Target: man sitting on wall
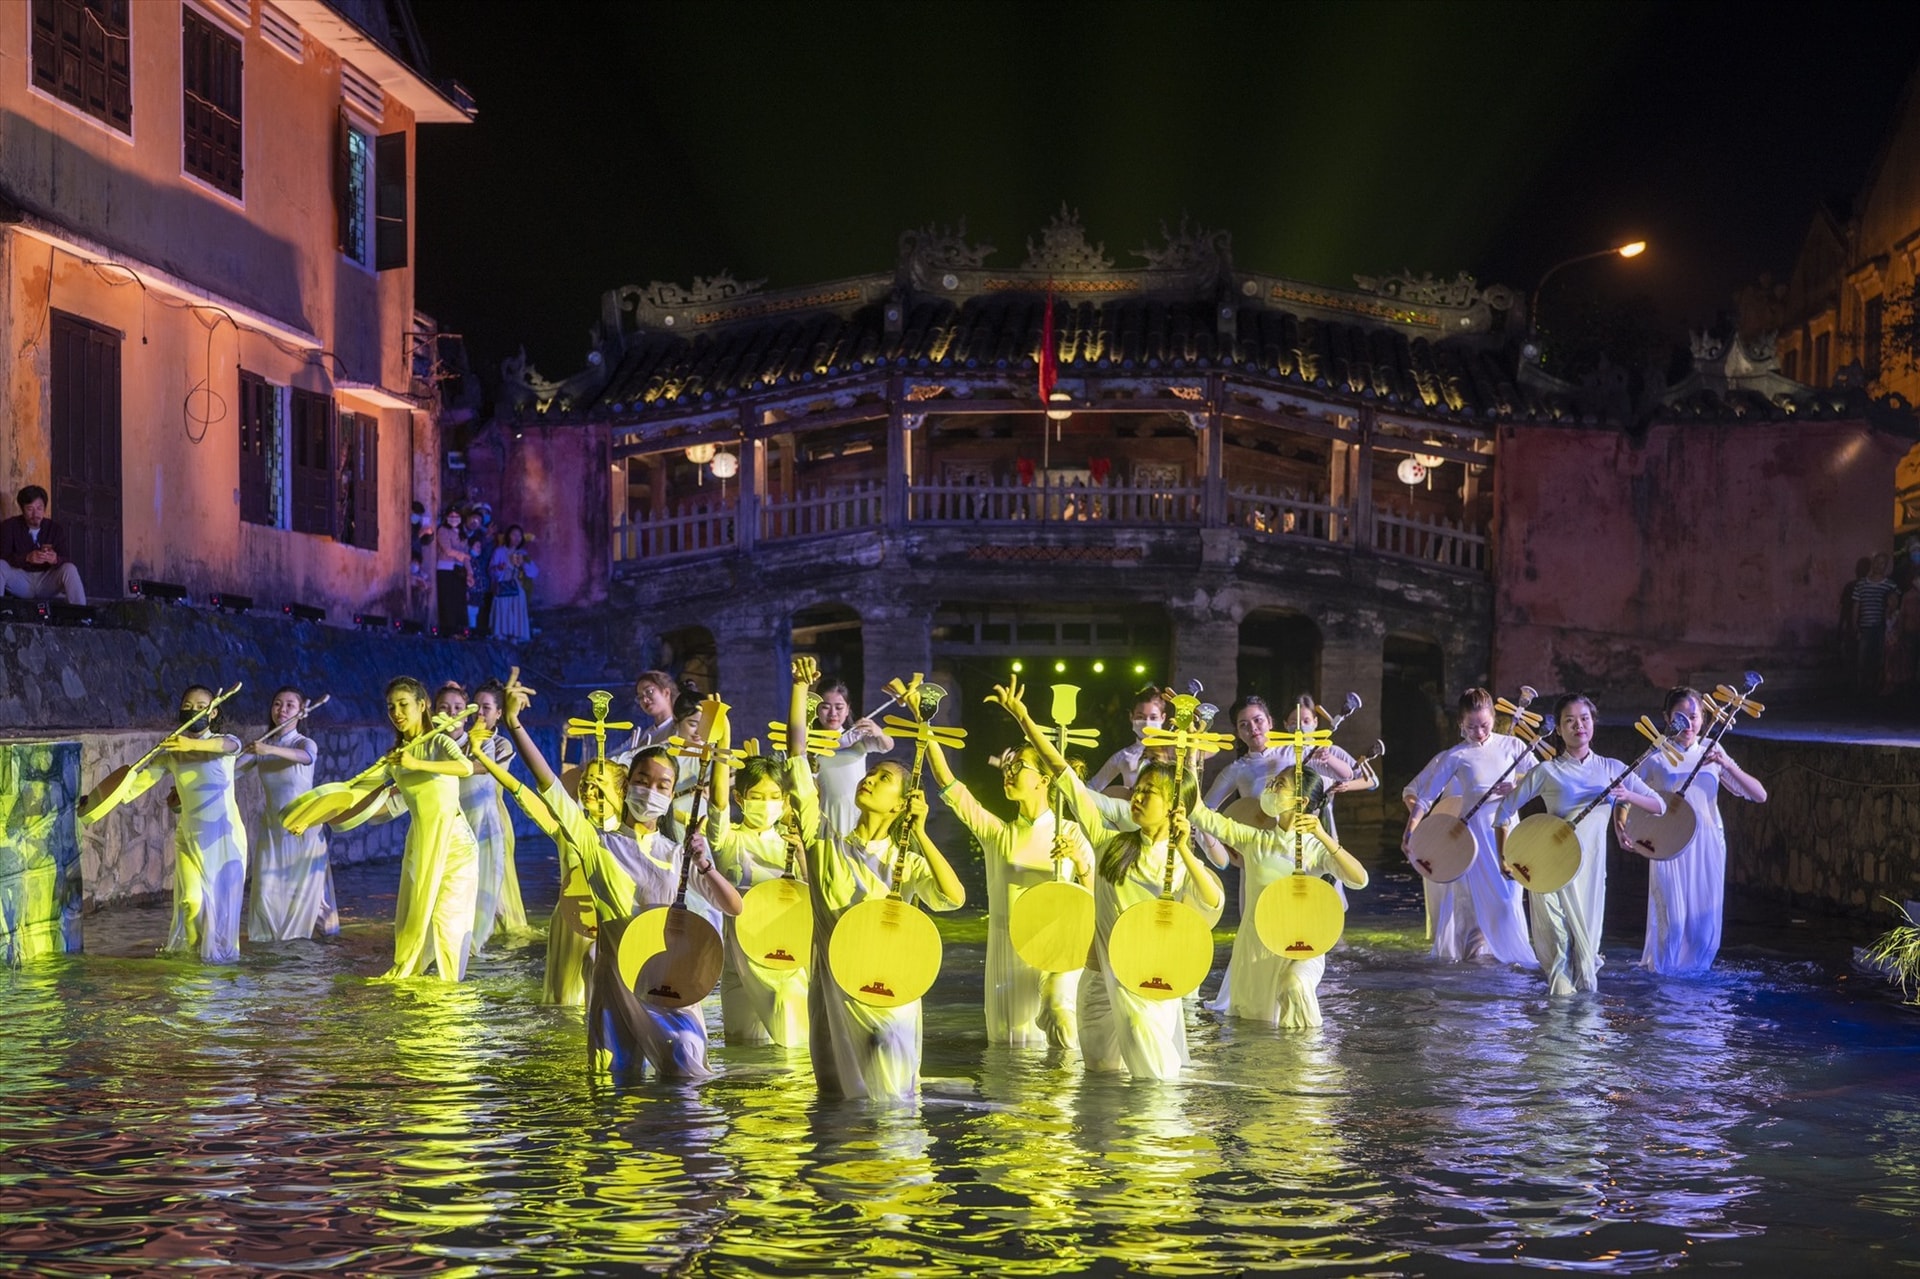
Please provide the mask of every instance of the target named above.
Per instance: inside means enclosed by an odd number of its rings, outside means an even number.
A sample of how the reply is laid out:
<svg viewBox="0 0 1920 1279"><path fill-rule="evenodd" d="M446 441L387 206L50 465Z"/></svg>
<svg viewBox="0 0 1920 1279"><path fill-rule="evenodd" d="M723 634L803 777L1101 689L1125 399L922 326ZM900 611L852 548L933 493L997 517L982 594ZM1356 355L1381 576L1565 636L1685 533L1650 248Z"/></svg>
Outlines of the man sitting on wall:
<svg viewBox="0 0 1920 1279"><path fill-rule="evenodd" d="M76 565L62 557L67 547L62 529L47 516L48 493L38 485L28 485L17 494L21 514L0 522L0 594L11 594L33 599L47 599L59 593L68 603L84 605L87 599Z"/></svg>

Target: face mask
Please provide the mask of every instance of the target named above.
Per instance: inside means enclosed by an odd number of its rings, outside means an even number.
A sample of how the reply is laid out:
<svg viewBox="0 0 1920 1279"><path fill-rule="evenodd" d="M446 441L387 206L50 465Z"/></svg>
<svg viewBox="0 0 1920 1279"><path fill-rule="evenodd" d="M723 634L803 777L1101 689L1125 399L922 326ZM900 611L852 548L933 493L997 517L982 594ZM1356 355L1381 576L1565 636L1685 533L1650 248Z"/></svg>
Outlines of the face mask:
<svg viewBox="0 0 1920 1279"><path fill-rule="evenodd" d="M629 792L628 802L629 810L635 813L640 821L656 821L668 812L673 797L668 793L649 789L643 791Z"/></svg>
<svg viewBox="0 0 1920 1279"><path fill-rule="evenodd" d="M1159 727L1159 724L1155 721L1139 718L1135 718L1130 721L1136 739L1144 741L1145 732L1150 728Z"/></svg>
<svg viewBox="0 0 1920 1279"><path fill-rule="evenodd" d="M784 801L777 799L742 799L740 803L743 825L753 829L763 829L770 828L779 821L784 811Z"/></svg>
<svg viewBox="0 0 1920 1279"><path fill-rule="evenodd" d="M1280 793L1271 789L1262 789L1259 798L1260 809L1267 815L1271 817L1277 817L1290 805L1290 801L1284 801Z"/></svg>

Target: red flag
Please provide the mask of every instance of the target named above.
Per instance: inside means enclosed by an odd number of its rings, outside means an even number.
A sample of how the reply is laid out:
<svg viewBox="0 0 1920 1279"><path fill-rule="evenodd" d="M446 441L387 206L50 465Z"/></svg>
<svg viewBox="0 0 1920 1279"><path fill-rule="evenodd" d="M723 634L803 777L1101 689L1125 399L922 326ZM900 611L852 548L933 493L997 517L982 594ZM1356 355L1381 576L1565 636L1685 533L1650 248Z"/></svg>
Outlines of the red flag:
<svg viewBox="0 0 1920 1279"><path fill-rule="evenodd" d="M1047 404L1058 380L1054 315L1054 289L1051 279L1048 285L1038 361L1038 388L1039 398L1043 406Z"/></svg>

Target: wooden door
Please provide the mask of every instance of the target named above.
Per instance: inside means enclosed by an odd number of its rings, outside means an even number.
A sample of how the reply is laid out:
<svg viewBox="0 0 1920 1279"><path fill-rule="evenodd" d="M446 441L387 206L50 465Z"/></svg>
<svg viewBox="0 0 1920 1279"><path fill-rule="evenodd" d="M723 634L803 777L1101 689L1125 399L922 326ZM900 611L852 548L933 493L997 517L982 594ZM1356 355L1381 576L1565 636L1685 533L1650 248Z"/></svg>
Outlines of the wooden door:
<svg viewBox="0 0 1920 1279"><path fill-rule="evenodd" d="M51 316L51 517L63 530L69 545L58 549L77 564L89 599L118 599L124 592L122 533L121 334L59 311Z"/></svg>

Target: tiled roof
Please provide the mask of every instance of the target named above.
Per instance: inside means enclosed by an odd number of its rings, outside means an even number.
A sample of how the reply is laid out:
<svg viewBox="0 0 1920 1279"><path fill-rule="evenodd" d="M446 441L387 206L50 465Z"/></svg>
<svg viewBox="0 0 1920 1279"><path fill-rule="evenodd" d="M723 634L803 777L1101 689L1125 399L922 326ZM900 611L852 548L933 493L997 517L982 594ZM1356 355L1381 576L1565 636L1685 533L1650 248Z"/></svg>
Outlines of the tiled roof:
<svg viewBox="0 0 1920 1279"><path fill-rule="evenodd" d="M1104 302L1057 302L1055 320L1060 373L1067 377L1233 370L1260 379L1318 387L1340 395L1404 405L1417 411L1474 417L1558 416L1552 406L1523 394L1512 377L1512 357L1479 341L1430 340L1258 306L1240 306L1223 334L1211 302L1132 298ZM881 305L741 324L688 336L653 330L632 335L605 388L586 411L594 416L682 412L746 395L884 370L916 372L1034 371L1046 305L1041 295L999 294L956 303L943 298L916 299L907 306L897 333L888 334Z"/></svg>

